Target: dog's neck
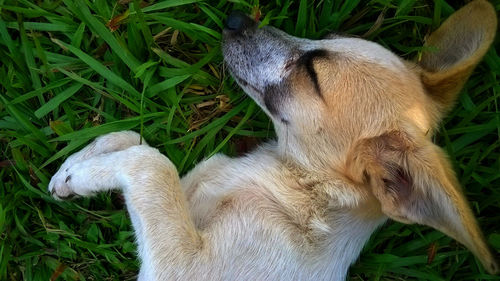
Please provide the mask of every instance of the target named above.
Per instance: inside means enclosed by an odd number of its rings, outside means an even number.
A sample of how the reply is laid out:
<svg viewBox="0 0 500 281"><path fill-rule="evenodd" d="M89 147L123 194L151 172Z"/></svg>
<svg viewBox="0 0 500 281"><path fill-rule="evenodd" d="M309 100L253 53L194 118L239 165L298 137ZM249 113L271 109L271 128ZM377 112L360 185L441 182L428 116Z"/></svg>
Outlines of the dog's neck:
<svg viewBox="0 0 500 281"><path fill-rule="evenodd" d="M376 229L387 219L380 211L380 206L370 193L366 194L347 183L333 172L328 175L323 171L319 172L309 169L303 165L295 162L290 158L281 158L279 143L272 142L265 145L248 155L249 165L271 175L263 177L266 181L257 184L266 187L275 201L279 202L291 223L302 229L305 237L303 241L299 238L290 238L294 240L298 239L297 247L313 260L318 273L318 280L322 276L336 276L341 273L346 274L349 267L358 257L364 245ZM344 280L344 276L334 280ZM276 182L268 182L272 178ZM258 181L262 179L252 179Z"/></svg>
<svg viewBox="0 0 500 281"><path fill-rule="evenodd" d="M318 173L328 173L342 165L346 157L345 152L347 152L352 142L350 139L344 138L332 139L329 133L326 133L326 128L318 128L316 133L312 134L298 134L288 125L280 125L275 123L275 129L278 139L275 144L275 150L277 155L282 159L301 167L303 169Z"/></svg>

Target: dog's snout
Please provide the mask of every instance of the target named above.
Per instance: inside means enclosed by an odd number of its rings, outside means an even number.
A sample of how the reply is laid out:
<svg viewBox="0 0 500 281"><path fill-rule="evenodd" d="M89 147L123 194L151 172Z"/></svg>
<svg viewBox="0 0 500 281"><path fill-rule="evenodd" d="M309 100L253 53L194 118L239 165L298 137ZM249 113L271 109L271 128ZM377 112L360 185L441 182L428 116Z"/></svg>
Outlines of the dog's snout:
<svg viewBox="0 0 500 281"><path fill-rule="evenodd" d="M229 15L226 20L226 29L237 32L239 32L254 24L255 22L243 12L238 10L233 10Z"/></svg>

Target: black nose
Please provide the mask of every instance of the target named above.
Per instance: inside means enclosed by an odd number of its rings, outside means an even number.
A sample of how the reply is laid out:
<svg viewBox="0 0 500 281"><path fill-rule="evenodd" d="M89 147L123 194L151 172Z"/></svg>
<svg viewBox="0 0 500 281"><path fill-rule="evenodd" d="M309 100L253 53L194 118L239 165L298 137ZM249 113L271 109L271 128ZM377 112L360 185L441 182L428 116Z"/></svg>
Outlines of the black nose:
<svg viewBox="0 0 500 281"><path fill-rule="evenodd" d="M246 15L246 14L241 11L237 10L233 10L229 15L226 20L226 28L233 31L241 31L254 23L255 22Z"/></svg>

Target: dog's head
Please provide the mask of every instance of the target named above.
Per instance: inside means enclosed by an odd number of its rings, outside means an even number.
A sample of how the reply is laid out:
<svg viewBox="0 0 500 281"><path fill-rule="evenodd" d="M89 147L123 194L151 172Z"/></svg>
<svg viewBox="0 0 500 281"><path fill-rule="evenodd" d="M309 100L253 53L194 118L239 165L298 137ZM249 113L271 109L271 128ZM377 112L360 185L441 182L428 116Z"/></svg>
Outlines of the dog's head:
<svg viewBox="0 0 500 281"><path fill-rule="evenodd" d="M225 62L239 85L257 102L273 121L278 137L279 146L283 157L324 173L331 171L341 175L347 186L352 186L352 192L368 192L384 214L401 222L426 224L442 231L466 245L482 261L488 272L498 272L498 267L486 244L446 157L440 148L432 143L431 137L442 117L452 106L459 92L474 68L491 45L496 31L497 22L494 8L485 0L476 0L455 13L425 41L429 48L416 63L405 61L378 44L357 38L334 36L324 40L312 40L297 38L271 27L258 28L258 23L241 13L236 12L229 15L224 33L223 51Z"/></svg>

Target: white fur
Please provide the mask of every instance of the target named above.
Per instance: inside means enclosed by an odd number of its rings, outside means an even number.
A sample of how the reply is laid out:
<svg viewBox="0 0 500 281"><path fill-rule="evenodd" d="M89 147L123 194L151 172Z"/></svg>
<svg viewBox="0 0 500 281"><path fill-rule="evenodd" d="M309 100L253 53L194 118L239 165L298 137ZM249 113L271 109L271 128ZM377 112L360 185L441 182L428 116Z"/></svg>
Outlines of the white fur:
<svg viewBox="0 0 500 281"><path fill-rule="evenodd" d="M137 135L128 131L105 136L67 160L51 181L49 189L56 197L67 196L69 192L85 195L116 188L122 188L136 233L139 256L142 262L139 280L165 280L170 279L197 280L201 276L208 280L344 280L348 268L355 260L369 236L386 218L370 221L357 218L333 203L332 208L338 208L334 216L328 216L325 221L312 220L312 225L320 243L311 246L314 251L305 250L298 246L302 243L311 243L293 233L293 228L278 225L285 213L273 213L283 207L277 203L284 194L275 193L283 187L273 187L279 185L295 184L295 178L291 177L282 162L278 160L274 143L264 147L245 157L233 159L219 154L201 163L179 182L175 178L177 173L170 161L156 150L146 145L136 145ZM168 211L172 206L168 206L170 198L166 198L169 189L183 191L188 201L191 218L203 242L199 249L188 257L188 263L182 256L182 250L172 253L179 246L172 242L176 229L169 220L175 210ZM228 198L235 200L231 209L226 212L218 210L219 203ZM267 222L255 217L260 208L269 208ZM119 145L122 150L114 151L117 146L113 139L119 140L130 136L129 146ZM158 173L168 174L172 182L157 182ZM283 239L283 235L300 240L293 243L288 239ZM70 180L60 181L69 175Z"/></svg>
<svg viewBox="0 0 500 281"><path fill-rule="evenodd" d="M406 71L404 65L399 57L387 49L377 43L357 38L337 38L331 40L321 41L317 41L324 45L324 47L332 51L341 53L345 55L349 55L358 60L374 63L388 68L394 70Z"/></svg>

